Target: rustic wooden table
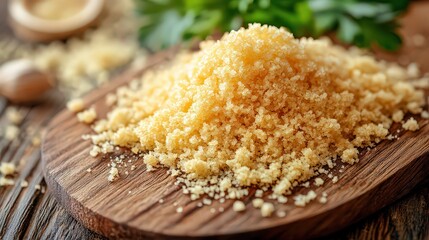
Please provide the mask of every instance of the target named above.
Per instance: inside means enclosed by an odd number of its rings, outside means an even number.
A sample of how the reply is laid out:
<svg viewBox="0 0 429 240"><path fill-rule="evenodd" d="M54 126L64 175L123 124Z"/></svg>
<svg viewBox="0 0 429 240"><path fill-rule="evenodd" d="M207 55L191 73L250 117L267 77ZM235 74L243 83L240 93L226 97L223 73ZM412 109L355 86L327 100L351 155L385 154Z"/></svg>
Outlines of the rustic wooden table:
<svg viewBox="0 0 429 240"><path fill-rule="evenodd" d="M103 237L88 230L75 220L58 204L49 191L43 192L35 187L40 184L43 190L46 186L43 178L40 160L40 147L34 146L31 141L34 135L42 132L49 121L64 105L64 99L58 94L54 93L42 103L34 106L16 106L25 117L20 127L22 133L20 137L11 142L0 137L0 162L12 162L18 165L18 173L15 177L18 184L6 187L0 187L0 239L104 239ZM364 219L349 227L326 237L322 239L429 239L429 180L414 189L405 197L368 218ZM404 48L396 54L378 53L379 57L404 63L412 61L418 62L424 72L429 72L429 26L428 21L429 1L418 1L413 3L411 9L403 21L405 40ZM6 0L1 0L0 5L0 37L10 36L11 32L7 24ZM4 113L6 108L12 105L0 96L0 129L7 125L7 120ZM411 37L418 33L426 36L426 43L422 46L415 46ZM21 187L19 183L22 180L27 180L29 184L26 188ZM28 133L28 129L32 129L31 134Z"/></svg>

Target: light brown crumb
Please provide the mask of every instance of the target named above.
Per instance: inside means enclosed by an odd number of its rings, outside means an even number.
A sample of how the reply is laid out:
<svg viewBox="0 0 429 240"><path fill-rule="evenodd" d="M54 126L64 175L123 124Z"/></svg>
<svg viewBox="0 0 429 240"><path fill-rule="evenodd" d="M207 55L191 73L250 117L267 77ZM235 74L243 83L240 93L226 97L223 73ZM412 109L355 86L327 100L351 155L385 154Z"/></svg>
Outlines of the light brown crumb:
<svg viewBox="0 0 429 240"><path fill-rule="evenodd" d="M0 179L0 186L10 186L15 184L13 183L15 183L13 179L10 179L3 176L1 176Z"/></svg>
<svg viewBox="0 0 429 240"><path fill-rule="evenodd" d="M233 205L233 211L237 212L241 212L245 210L246 208L245 204L241 201L238 201L238 200L234 202Z"/></svg>
<svg viewBox="0 0 429 240"><path fill-rule="evenodd" d="M203 204L206 205L211 205L212 204L212 200L208 199L209 198L204 198L203 200Z"/></svg>
<svg viewBox="0 0 429 240"><path fill-rule="evenodd" d="M278 196L277 199L278 202L283 204L287 202L288 200L288 198L284 196L280 195L282 196Z"/></svg>
<svg viewBox="0 0 429 240"><path fill-rule="evenodd" d="M315 179L314 183L316 186L320 186L324 184L324 180L323 179L318 177L318 178Z"/></svg>
<svg viewBox="0 0 429 240"><path fill-rule="evenodd" d="M86 171L89 173L93 172L92 171L91 167L90 169L89 167Z"/></svg>
<svg viewBox="0 0 429 240"><path fill-rule="evenodd" d="M0 164L0 173L5 176L9 175L13 175L11 174L15 173L16 169L15 164L11 163L4 162Z"/></svg>
<svg viewBox="0 0 429 240"><path fill-rule="evenodd" d="M392 116L393 121L396 122L401 122L403 119L404 115L403 111L399 110L395 112L394 112Z"/></svg>
<svg viewBox="0 0 429 240"><path fill-rule="evenodd" d="M41 185L37 184L35 186L36 191L37 190L41 190Z"/></svg>
<svg viewBox="0 0 429 240"><path fill-rule="evenodd" d="M164 199L160 199L158 202L161 204L164 203Z"/></svg>
<svg viewBox="0 0 429 240"><path fill-rule="evenodd" d="M210 208L210 213L214 214L216 211L216 209L214 208Z"/></svg>
<svg viewBox="0 0 429 240"><path fill-rule="evenodd" d="M115 167L111 167L110 171L109 172L108 181L112 182L116 180L119 176L119 172L117 168Z"/></svg>
<svg viewBox="0 0 429 240"><path fill-rule="evenodd" d="M323 196L320 198L319 197L319 202L323 204L325 204L327 201L327 197Z"/></svg>
<svg viewBox="0 0 429 240"><path fill-rule="evenodd" d="M97 116L96 112L94 108L91 108L77 114L78 121L88 124L90 124L95 121L95 120Z"/></svg>
<svg viewBox="0 0 429 240"><path fill-rule="evenodd" d="M28 187L28 181L24 180L22 180L20 184L21 187L24 188Z"/></svg>
<svg viewBox="0 0 429 240"><path fill-rule="evenodd" d="M68 102L67 103L66 105L68 109L72 112L76 113L81 112L84 108L85 107L84 102L81 98L75 98L77 99L73 99Z"/></svg>
<svg viewBox="0 0 429 240"><path fill-rule="evenodd" d="M24 118L24 116L14 107L8 107L6 111L6 116L10 123L11 123L15 125L19 125L22 121Z"/></svg>
<svg viewBox="0 0 429 240"><path fill-rule="evenodd" d="M263 199L257 198L256 198L252 200L252 204L254 208L261 208L264 202Z"/></svg>
<svg viewBox="0 0 429 240"><path fill-rule="evenodd" d="M258 189L257 191L256 189L255 196L256 197L258 197L259 198L263 196L263 190Z"/></svg>
<svg viewBox="0 0 429 240"><path fill-rule="evenodd" d="M338 182L338 176L334 176L332 179L333 184L334 183Z"/></svg>
<svg viewBox="0 0 429 240"><path fill-rule="evenodd" d="M18 127L13 125L10 125L6 126L4 135L5 139L10 140L8 141L13 141L15 139L19 136L20 131Z"/></svg>
<svg viewBox="0 0 429 240"><path fill-rule="evenodd" d="M272 214L275 210L274 205L272 203L266 202L264 203L263 204L261 208L261 213L262 217L268 217L272 215Z"/></svg>
<svg viewBox="0 0 429 240"><path fill-rule="evenodd" d="M419 129L419 125L418 123L415 119L411 117L411 118L406 121L406 122L402 124L402 126L405 130L414 131L418 130Z"/></svg>
<svg viewBox="0 0 429 240"><path fill-rule="evenodd" d="M425 119L429 119L429 112L427 111L422 111L421 116L421 117Z"/></svg>
<svg viewBox="0 0 429 240"><path fill-rule="evenodd" d="M224 208L223 207L219 207L218 211L220 212L224 212Z"/></svg>
<svg viewBox="0 0 429 240"><path fill-rule="evenodd" d="M112 106L116 103L117 99L116 95L112 94L108 94L106 97L106 105L111 106Z"/></svg>
<svg viewBox="0 0 429 240"><path fill-rule="evenodd" d="M310 190L306 195L302 195L300 194L294 197L294 204L297 206L303 207L308 203L313 200L317 197L317 194L312 190Z"/></svg>
<svg viewBox="0 0 429 240"><path fill-rule="evenodd" d="M41 140L39 136L34 136L31 141L33 146L35 147L39 147L41 143Z"/></svg>

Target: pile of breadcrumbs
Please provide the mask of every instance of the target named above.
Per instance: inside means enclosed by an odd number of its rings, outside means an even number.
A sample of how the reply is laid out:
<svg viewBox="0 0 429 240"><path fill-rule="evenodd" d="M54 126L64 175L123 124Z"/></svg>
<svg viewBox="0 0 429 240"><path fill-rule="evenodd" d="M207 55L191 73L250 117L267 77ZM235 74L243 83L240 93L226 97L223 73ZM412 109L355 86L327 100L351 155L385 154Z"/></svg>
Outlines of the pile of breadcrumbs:
<svg viewBox="0 0 429 240"><path fill-rule="evenodd" d="M106 118L96 121L93 128L97 135L89 136L94 145L90 155L112 152L117 146L129 148L133 153L141 155L148 170L166 166L193 200L204 196L223 201L227 199L238 199L249 194L248 187L257 187L253 206L262 209L262 216L269 216L274 210L273 205L259 198L270 190L270 198L285 203L293 187L320 173L323 166L333 167L337 158L345 163L352 164L358 160L359 148L371 146L391 136L388 130L393 122L401 122L404 128L415 131L420 127L413 117L405 121L404 116L407 112L428 114L421 108L425 104L423 91L417 91L409 81L407 70L393 64L378 61L355 50L349 51L331 44L328 40L296 39L287 30L255 24L246 29L231 32L218 41L206 41L201 44L201 51L180 56L168 66L145 74L143 78L117 90L116 95L109 95L107 99L113 108ZM313 190L306 195L295 196L295 205L302 206L317 197ZM81 121L90 123L96 119L95 112L91 109L80 114ZM234 211L245 210L245 205L238 200L234 205ZM110 180L120 176L116 167L112 165ZM319 187L324 181L317 177L314 184ZM320 197L320 202L326 202L326 193Z"/></svg>

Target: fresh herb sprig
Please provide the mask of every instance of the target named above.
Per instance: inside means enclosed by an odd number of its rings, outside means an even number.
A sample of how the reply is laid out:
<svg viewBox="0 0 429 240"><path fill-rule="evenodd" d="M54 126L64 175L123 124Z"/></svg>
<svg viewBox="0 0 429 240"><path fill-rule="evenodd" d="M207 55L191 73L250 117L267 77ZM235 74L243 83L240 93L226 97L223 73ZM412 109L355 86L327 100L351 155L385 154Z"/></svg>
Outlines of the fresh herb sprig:
<svg viewBox="0 0 429 240"><path fill-rule="evenodd" d="M330 32L335 32L337 37L345 43L354 44L360 47L368 48L377 45L386 50L393 51L398 49L402 42L397 32L398 26L397 17L407 9L408 0L279 0L135 0L138 12L142 17L143 25L140 29L139 34L142 45L153 50L158 50L194 38L203 39L217 31L224 32L237 29L242 26L255 22L288 28L297 37L306 36L317 37Z"/></svg>

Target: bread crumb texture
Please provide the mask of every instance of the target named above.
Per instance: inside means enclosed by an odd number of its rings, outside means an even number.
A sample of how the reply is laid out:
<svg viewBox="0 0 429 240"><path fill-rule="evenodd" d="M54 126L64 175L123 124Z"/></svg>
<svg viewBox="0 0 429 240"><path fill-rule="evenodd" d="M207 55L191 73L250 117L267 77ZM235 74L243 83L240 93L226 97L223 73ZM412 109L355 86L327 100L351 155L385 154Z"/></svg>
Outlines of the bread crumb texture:
<svg viewBox="0 0 429 240"><path fill-rule="evenodd" d="M395 64L377 61L355 49L347 50L331 44L328 40L296 39L284 29L254 24L245 29L230 32L218 41L204 41L199 52L181 54L170 64L146 73L143 78L132 82L128 87L122 87L117 90L115 97L109 96L108 102L114 106L106 118L96 122L93 128L97 135L90 138L96 146L102 149L113 146L126 147L142 155L148 170L166 166L194 200L205 194L215 199L237 199L249 194L248 187L253 186L264 191L273 190L272 199L289 194L294 186L307 181L316 174L318 169L326 165L331 166L337 157L346 163L353 164L358 158L358 149L378 143L389 135L388 130L393 122L402 121L403 115L409 112L420 113L424 104L424 94L407 81L411 73ZM311 191L306 195L295 197L295 205L302 206L316 198L315 192ZM417 122L408 120L403 126L411 130L419 128ZM274 210L269 205L261 205L263 215L270 215ZM235 201L233 209L237 211L245 210L243 202ZM318 186L324 183L319 179L314 182ZM96 117L90 117L90 123Z"/></svg>
<svg viewBox="0 0 429 240"><path fill-rule="evenodd" d="M95 121L95 120L97 116L96 112L94 108L91 108L84 111L78 113L77 116L78 120L81 122L88 124L90 124Z"/></svg>
<svg viewBox="0 0 429 240"><path fill-rule="evenodd" d="M14 173L16 168L15 169L15 164L11 163L9 163L3 162L2 164L1 162L0 169L0 173L5 176L8 175L10 175Z"/></svg>
<svg viewBox="0 0 429 240"><path fill-rule="evenodd" d="M82 111L84 108L85 107L84 104L83 100L80 98L76 98L71 100L66 104L66 105L69 110L75 113Z"/></svg>

